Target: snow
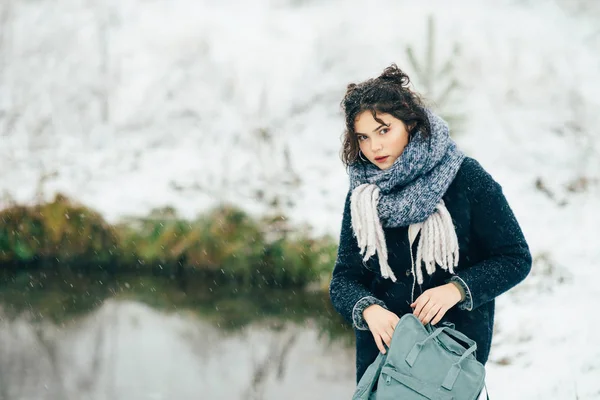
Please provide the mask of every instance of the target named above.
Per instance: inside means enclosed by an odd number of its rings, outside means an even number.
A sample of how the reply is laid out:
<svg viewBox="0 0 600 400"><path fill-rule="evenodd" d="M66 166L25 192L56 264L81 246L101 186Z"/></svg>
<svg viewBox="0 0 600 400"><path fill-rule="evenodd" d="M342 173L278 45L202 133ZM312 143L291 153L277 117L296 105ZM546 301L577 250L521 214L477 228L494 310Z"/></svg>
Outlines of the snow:
<svg viewBox="0 0 600 400"><path fill-rule="evenodd" d="M60 191L101 212L111 223L130 215L144 216L154 207L172 206L189 219L221 201L232 201L256 215L266 211L254 192L262 188L268 198L279 195L295 203L286 209L293 223L309 223L316 233L338 234L348 181L338 155L343 124L339 106L346 84L372 77L393 61L416 77L403 48L412 45L419 60L426 54L426 17L431 13L436 21L435 59L440 67L458 42L461 53L454 59L456 75L462 86L451 107L467 115L466 125L454 136L463 150L480 161L500 183L525 232L536 260L533 273L523 284L498 299L497 329L488 370L488 388L494 398L592 399L600 397L600 350L593 335L599 327L595 308L600 302L600 292L592 276L599 259L600 144L596 127L600 124L600 41L598 1L459 0L455 2L379 0L366 4L358 1L261 0L251 1L124 0L91 3L69 0L56 4L44 0L36 2L3 2L0 11L0 99L0 183L0 207L11 198L26 204L35 201L41 175L57 173L43 184L45 199ZM591 182L583 192L569 192L566 186L581 177ZM547 193L535 187L540 178Z"/></svg>

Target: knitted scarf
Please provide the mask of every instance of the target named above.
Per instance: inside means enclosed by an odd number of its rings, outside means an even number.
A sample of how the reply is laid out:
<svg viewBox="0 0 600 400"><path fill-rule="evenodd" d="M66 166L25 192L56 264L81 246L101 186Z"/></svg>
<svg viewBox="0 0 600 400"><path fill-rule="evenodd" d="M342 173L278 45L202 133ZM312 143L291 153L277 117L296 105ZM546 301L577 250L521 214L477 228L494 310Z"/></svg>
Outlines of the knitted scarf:
<svg viewBox="0 0 600 400"><path fill-rule="evenodd" d="M423 284L422 261L429 275L434 272L436 264L453 274L453 267L458 266L458 242L451 217L443 202L442 198L455 176L465 156L450 137L447 123L441 118L426 109L431 128L431 134L426 138L418 132L414 134L400 156L388 170L382 170L370 163L356 162L349 167L351 198L351 209L352 227L365 262L377 252L382 276L395 282L396 278L388 264L388 256L383 227L397 227L408 226L412 241L420 230L421 234L416 255L416 267L411 252L412 272L419 284Z"/></svg>

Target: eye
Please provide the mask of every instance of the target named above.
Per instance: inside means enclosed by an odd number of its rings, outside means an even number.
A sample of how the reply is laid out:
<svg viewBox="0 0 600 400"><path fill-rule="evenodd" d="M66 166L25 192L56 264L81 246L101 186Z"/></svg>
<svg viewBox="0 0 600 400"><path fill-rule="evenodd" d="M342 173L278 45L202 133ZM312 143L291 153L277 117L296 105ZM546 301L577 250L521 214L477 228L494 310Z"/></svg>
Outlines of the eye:
<svg viewBox="0 0 600 400"><path fill-rule="evenodd" d="M379 133L384 135L385 134L388 132L389 132L389 128L385 127L387 128L382 128L379 132Z"/></svg>
<svg viewBox="0 0 600 400"><path fill-rule="evenodd" d="M367 136L363 135L358 135L358 137L357 137L359 142L362 141L366 140L367 138Z"/></svg>

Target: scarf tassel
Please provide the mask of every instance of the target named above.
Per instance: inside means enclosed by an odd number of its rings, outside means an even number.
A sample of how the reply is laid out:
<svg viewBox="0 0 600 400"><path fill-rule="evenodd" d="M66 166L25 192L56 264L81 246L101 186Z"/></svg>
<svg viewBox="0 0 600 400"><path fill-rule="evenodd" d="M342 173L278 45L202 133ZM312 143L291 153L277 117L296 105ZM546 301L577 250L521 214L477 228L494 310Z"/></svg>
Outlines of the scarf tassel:
<svg viewBox="0 0 600 400"><path fill-rule="evenodd" d="M427 273L431 275L436 271L436 265L454 275L454 269L458 264L459 254L458 241L451 216L441 199L434 211L423 223L409 225L409 236L411 248L411 269L416 282L422 284L424 280L422 270L423 264ZM384 232L378 215L377 208L381 190L374 184L362 184L355 189L351 196L351 214L353 231L357 239L361 254L365 262L373 255L378 254L381 275L386 279L397 280L388 263L388 255ZM412 244L420 231L415 261L412 256Z"/></svg>

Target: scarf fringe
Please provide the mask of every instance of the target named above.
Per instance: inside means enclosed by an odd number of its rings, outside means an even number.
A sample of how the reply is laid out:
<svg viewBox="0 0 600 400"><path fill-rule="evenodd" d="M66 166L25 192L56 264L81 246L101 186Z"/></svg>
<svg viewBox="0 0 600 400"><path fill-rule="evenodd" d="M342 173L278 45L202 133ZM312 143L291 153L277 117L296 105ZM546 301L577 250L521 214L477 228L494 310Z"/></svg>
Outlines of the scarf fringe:
<svg viewBox="0 0 600 400"><path fill-rule="evenodd" d="M450 213L441 199L434 211L424 222L412 225L415 237L420 230L420 234L415 260L412 259L412 245L411 252L412 273L418 283L423 284L423 263L427 274L432 275L438 266L454 275L454 267L458 266L459 254L458 241ZM381 275L395 282L396 278L388 263L388 255L385 237L377 210L380 193L379 186L372 184L362 184L353 191L351 197L351 211L352 227L359 246L363 261L367 261L371 256L378 254ZM410 239L411 246L414 237Z"/></svg>

